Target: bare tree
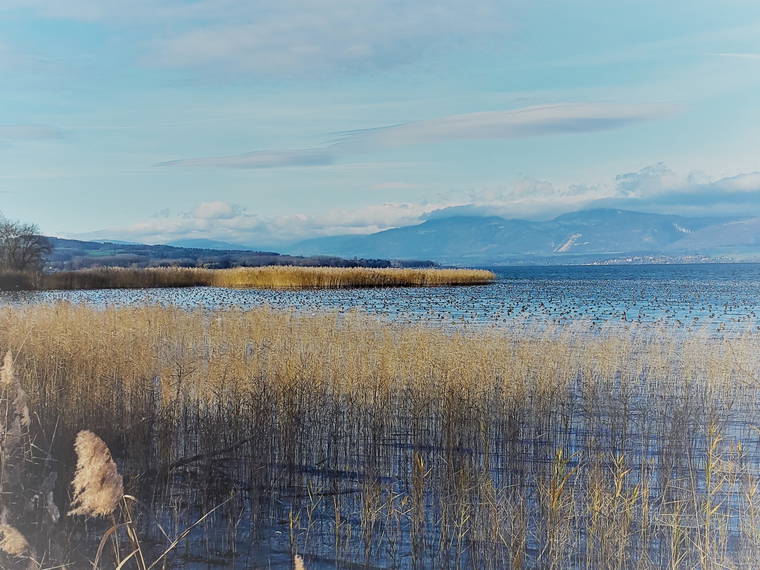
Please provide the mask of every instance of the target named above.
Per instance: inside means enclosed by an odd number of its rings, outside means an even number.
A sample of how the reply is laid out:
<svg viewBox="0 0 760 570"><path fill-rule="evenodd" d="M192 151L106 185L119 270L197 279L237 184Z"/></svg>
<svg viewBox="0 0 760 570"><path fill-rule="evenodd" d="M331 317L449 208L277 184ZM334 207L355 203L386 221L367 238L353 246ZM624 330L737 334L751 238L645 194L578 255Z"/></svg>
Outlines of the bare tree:
<svg viewBox="0 0 760 570"><path fill-rule="evenodd" d="M41 271L45 257L53 250L48 239L39 234L39 228L35 225L8 220L0 215L0 269L24 271Z"/></svg>

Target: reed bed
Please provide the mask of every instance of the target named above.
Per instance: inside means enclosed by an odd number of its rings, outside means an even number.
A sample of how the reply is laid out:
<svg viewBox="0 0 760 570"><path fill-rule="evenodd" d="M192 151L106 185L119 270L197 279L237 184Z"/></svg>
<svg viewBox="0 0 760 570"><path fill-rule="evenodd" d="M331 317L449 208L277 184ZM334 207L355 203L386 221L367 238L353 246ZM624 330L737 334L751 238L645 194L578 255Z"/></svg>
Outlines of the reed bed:
<svg viewBox="0 0 760 570"><path fill-rule="evenodd" d="M495 274L486 270L460 269L418 269L372 268L307 267L285 266L269 266L258 268L239 268L224 270L213 274L212 285L223 287L252 288L330 288L414 286L421 287L459 285L478 285L490 283L495 279Z"/></svg>
<svg viewBox="0 0 760 570"><path fill-rule="evenodd" d="M98 308L59 304L0 309L0 349L16 353L15 374L28 395L35 449L49 449L59 474L54 496L64 510L77 461L72 451L77 432L90 429L107 443L123 477L124 491L141 502L133 523L148 557L151 547L158 552L201 514L218 507L171 556L171 568L200 559L239 568L287 565L298 559L310 569L364 564L392 568L753 568L760 555L760 431L758 427L760 338L750 334L729 339L670 335L667 331L638 328L581 338L570 334L519 336L491 331L462 333L379 321L357 313L299 313L266 309L186 311L171 307ZM104 529L66 516L41 539L33 524L16 524L36 552L76 567L92 554Z"/></svg>
<svg viewBox="0 0 760 570"><path fill-rule="evenodd" d="M235 288L261 288L284 289L391 287L412 286L418 287L460 285L477 285L491 283L496 278L492 272L484 270L456 269L353 268L282 266L264 266L216 270L197 268L150 268L144 269L102 268L52 273L42 277L41 288L50 289L146 288L208 286Z"/></svg>
<svg viewBox="0 0 760 570"><path fill-rule="evenodd" d="M39 285L40 279L39 275L32 272L19 271L13 270L4 270L0 269L0 291L9 290L29 290L37 288Z"/></svg>
<svg viewBox="0 0 760 570"><path fill-rule="evenodd" d="M210 285L215 270L196 268L153 268L135 269L115 267L105 267L101 268L57 272L43 275L40 288L50 290L110 289L161 288L206 286Z"/></svg>

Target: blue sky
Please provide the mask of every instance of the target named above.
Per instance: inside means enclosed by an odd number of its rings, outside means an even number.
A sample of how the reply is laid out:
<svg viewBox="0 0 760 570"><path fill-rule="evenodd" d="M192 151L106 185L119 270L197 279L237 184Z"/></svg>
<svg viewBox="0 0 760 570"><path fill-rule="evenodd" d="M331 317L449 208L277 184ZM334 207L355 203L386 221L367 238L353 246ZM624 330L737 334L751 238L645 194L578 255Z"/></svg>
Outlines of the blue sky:
<svg viewBox="0 0 760 570"><path fill-rule="evenodd" d="M419 222L444 210L542 219L573 210L600 205L697 215L760 215L760 3L735 0L679 2L629 1L438 1L434 3L373 0L261 0L254 2L231 0L0 0L0 209L7 217L37 222L47 234L162 243L183 238L211 238L271 248L312 236L367 232Z"/></svg>

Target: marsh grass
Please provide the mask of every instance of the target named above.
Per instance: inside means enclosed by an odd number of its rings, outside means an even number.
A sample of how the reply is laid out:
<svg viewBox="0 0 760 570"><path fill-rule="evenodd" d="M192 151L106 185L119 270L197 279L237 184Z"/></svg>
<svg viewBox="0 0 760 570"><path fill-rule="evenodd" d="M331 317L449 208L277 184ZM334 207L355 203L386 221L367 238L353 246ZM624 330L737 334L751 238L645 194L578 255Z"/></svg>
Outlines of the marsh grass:
<svg viewBox="0 0 760 570"><path fill-rule="evenodd" d="M635 327L589 336L562 333L517 336L504 332L463 332L383 322L355 313L304 314L270 309L189 311L168 307L97 308L59 304L0 309L0 348L19 354L13 366L35 412L32 428L42 434L56 433L55 458L64 482L70 480L76 463L70 452L77 431L88 428L107 440L124 480L124 491L140 499L147 513L135 521L147 556L162 551L199 515L223 504L198 526L196 536L171 552L171 568L190 560L218 560L238 568L303 560L311 568L367 563L383 567L438 568L631 568L752 568L757 558L760 460L758 335L722 339ZM98 527L70 521L59 537L72 550L91 551ZM62 501L68 489L60 482L55 492ZM47 548L25 535L39 554Z"/></svg>
<svg viewBox="0 0 760 570"><path fill-rule="evenodd" d="M206 286L236 288L298 289L323 288L356 288L379 287L464 285L488 284L496 278L491 271L463 269L348 268L328 267L266 266L262 267L244 267L231 269L165 268L130 269L113 267L59 272L41 276L40 288L49 289L149 288Z"/></svg>

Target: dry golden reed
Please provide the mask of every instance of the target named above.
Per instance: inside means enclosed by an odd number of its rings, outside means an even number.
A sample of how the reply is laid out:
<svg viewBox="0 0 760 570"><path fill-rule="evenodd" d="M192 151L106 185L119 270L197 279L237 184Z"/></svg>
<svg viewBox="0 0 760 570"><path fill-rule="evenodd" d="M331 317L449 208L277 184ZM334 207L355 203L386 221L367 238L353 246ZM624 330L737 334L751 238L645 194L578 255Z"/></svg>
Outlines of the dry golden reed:
<svg viewBox="0 0 760 570"><path fill-rule="evenodd" d="M244 288L305 289L310 288L352 288L418 286L477 285L491 283L496 277L491 271L466 269L353 268L281 266L267 266L216 270L196 268L149 268L145 269L101 268L53 273L42 277L42 289L151 288L205 286Z"/></svg>
<svg viewBox="0 0 760 570"><path fill-rule="evenodd" d="M111 442L135 497L152 502L162 520L192 521L237 490L240 494L203 522L211 527L204 540L185 544L195 557L204 555L200 543L227 553L234 547L267 549L266 537L252 547L242 521L290 535L292 551L311 558L381 565L441 568L678 568L717 567L752 568L760 552L757 522L760 518L757 405L760 394L760 334L715 337L625 325L606 331L457 330L390 323L356 313L305 313L267 309L186 310L160 306L96 307L63 303L0 309L0 347L18 353L13 369L26 388L46 430L72 436L85 425Z"/></svg>
<svg viewBox="0 0 760 570"><path fill-rule="evenodd" d="M270 266L258 268L238 268L214 272L211 284L223 287L250 288L333 288L368 287L421 286L470 285L485 284L494 280L495 276L492 272L484 270L462 269L417 269L371 268L304 267L286 266Z"/></svg>
<svg viewBox="0 0 760 570"><path fill-rule="evenodd" d="M12 353L9 349L5 355L3 362L3 366L0 370L0 386L7 391L7 395L11 391L15 391L12 402L14 410L19 421L22 426L27 427L31 424L31 419L28 404L28 396L15 376L14 371L14 362Z"/></svg>
<svg viewBox="0 0 760 570"><path fill-rule="evenodd" d="M10 388L14 383L13 360L12 352L8 350L4 356L2 369L0 369L0 383L3 387Z"/></svg>
<svg viewBox="0 0 760 570"><path fill-rule="evenodd" d="M84 515L94 517L107 516L113 514L124 496L122 478L107 446L104 441L91 431L83 430L77 434L75 442L75 449L77 456L77 463L76 470L72 484L74 494L69 515Z"/></svg>

